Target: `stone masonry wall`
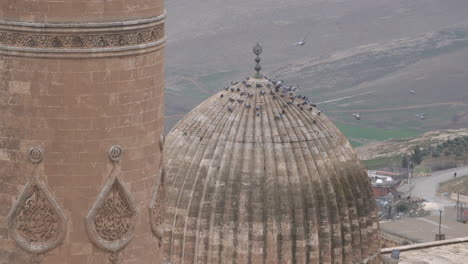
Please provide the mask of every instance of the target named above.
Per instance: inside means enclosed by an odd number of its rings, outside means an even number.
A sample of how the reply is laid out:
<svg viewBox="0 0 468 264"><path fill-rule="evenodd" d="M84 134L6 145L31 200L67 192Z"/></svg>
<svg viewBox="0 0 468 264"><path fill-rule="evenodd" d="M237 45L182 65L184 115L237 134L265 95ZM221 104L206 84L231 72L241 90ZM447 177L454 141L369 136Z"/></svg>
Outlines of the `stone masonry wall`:
<svg viewBox="0 0 468 264"><path fill-rule="evenodd" d="M81 60L66 60L8 57L0 57L0 246L0 263L30 263L31 256L20 249L10 237L6 224L6 217L13 203L32 174L32 166L25 155L31 146L41 146L44 151L44 161L40 166L40 177L44 180L68 219L67 226L68 232L62 245L46 254L42 263L81 264L108 263L109 254L93 245L86 232L84 219L109 176L111 166L107 157L107 149L115 143L123 147L123 154L121 162L122 179L129 189L136 203L139 214L134 238L121 254L122 263L156 263L158 244L150 229L148 211L156 173L159 167L159 138L163 125L163 50L137 56Z"/></svg>
<svg viewBox="0 0 468 264"><path fill-rule="evenodd" d="M114 0L110 1L102 0L37 0L33 1L27 0L0 0L0 18L7 20L37 22L81 22L85 21L89 22L106 21L122 21L135 19L146 18L159 15L163 12L163 2L159 0Z"/></svg>

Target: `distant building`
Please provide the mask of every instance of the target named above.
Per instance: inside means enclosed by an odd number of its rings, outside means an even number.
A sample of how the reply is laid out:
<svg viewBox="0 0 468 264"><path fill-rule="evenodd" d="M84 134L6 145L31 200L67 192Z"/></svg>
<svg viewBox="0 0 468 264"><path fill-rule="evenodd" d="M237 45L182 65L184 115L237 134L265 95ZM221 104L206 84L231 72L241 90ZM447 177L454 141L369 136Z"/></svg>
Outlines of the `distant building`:
<svg viewBox="0 0 468 264"><path fill-rule="evenodd" d="M380 221L380 226L381 234L386 234L380 236L384 239L391 240L393 239L388 239L389 235L396 237L398 238L392 241L401 241L404 245L403 240L410 244L428 242L435 240L435 236L438 232L439 216L433 215L435 216L419 217L418 218L404 217L400 220L384 221ZM468 225L458 222L447 217L443 217L441 227L441 233L445 235L447 239L463 237L468 237Z"/></svg>
<svg viewBox="0 0 468 264"><path fill-rule="evenodd" d="M379 175L390 176L395 180L401 179L400 180L409 178L408 177L408 170L407 168L393 167L386 167L376 171Z"/></svg>
<svg viewBox="0 0 468 264"><path fill-rule="evenodd" d="M383 170L379 170L374 172L379 175L393 177L391 178L397 179L402 175L405 173L401 172L392 172Z"/></svg>
<svg viewBox="0 0 468 264"><path fill-rule="evenodd" d="M380 171L372 171L367 171L370 182L372 186L374 197L377 198L385 197L389 195L393 196L396 195L397 187L399 186L400 180L395 180L392 176L398 177L400 175L397 173L386 172Z"/></svg>

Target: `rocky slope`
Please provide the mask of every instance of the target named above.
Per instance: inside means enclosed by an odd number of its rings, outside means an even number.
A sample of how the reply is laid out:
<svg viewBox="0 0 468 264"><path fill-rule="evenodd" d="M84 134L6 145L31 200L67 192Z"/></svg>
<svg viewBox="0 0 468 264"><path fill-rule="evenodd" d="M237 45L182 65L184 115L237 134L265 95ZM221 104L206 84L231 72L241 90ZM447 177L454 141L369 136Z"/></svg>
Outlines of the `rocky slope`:
<svg viewBox="0 0 468 264"><path fill-rule="evenodd" d="M430 145L434 145L442 143L450 139L456 138L464 136L468 136L468 128L463 128L461 129L432 131L425 133L418 137L398 139L391 139L367 144L360 147L356 148L358 155L361 160L371 160L379 158L391 157L412 151L416 145L423 147Z"/></svg>

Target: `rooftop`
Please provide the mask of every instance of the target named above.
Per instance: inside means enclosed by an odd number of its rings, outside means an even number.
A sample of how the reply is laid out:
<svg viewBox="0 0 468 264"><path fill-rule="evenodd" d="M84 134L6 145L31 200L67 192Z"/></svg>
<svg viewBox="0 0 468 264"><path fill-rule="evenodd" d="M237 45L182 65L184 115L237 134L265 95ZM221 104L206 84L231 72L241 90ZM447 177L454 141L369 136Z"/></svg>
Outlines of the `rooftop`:
<svg viewBox="0 0 468 264"><path fill-rule="evenodd" d="M400 258L398 264L455 264L466 263L466 259L468 258L468 237L459 238L446 240L429 242L410 245L391 248L386 248L381 250L382 256L384 263L390 263L390 255L393 250L400 250Z"/></svg>
<svg viewBox="0 0 468 264"><path fill-rule="evenodd" d="M413 241L424 242L434 241L435 236L438 232L438 228L439 216L434 215L434 216L421 217L417 218L405 217L399 220L387 221L380 222L380 231L393 235ZM468 225L449 219L443 215L441 229L441 233L446 235L447 240L448 239L463 237L468 236Z"/></svg>

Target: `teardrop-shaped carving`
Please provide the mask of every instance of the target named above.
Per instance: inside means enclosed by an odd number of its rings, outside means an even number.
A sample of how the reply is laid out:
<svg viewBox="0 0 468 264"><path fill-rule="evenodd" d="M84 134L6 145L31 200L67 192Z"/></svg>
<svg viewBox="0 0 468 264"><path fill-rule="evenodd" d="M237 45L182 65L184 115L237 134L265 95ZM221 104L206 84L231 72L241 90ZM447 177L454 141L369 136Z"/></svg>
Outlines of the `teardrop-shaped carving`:
<svg viewBox="0 0 468 264"><path fill-rule="evenodd" d="M159 174L160 178L159 183L155 188L153 194L149 209L150 209L150 221L153 233L158 239L162 239L162 231L161 227L164 216L164 208L165 188L164 184L165 178L165 173L162 167ZM161 167L163 166L161 163Z"/></svg>
<svg viewBox="0 0 468 264"><path fill-rule="evenodd" d="M61 209L45 185L36 177L32 177L31 181L28 183L18 199L14 204L8 216L8 224L14 238L18 245L27 251L38 254L51 250L60 244L64 239L66 232L66 218Z"/></svg>
<svg viewBox="0 0 468 264"><path fill-rule="evenodd" d="M135 203L126 187L122 183L117 174L113 175L105 185L86 218L87 229L90 237L97 246L110 251L117 251L124 247L132 238L136 223L137 211Z"/></svg>

